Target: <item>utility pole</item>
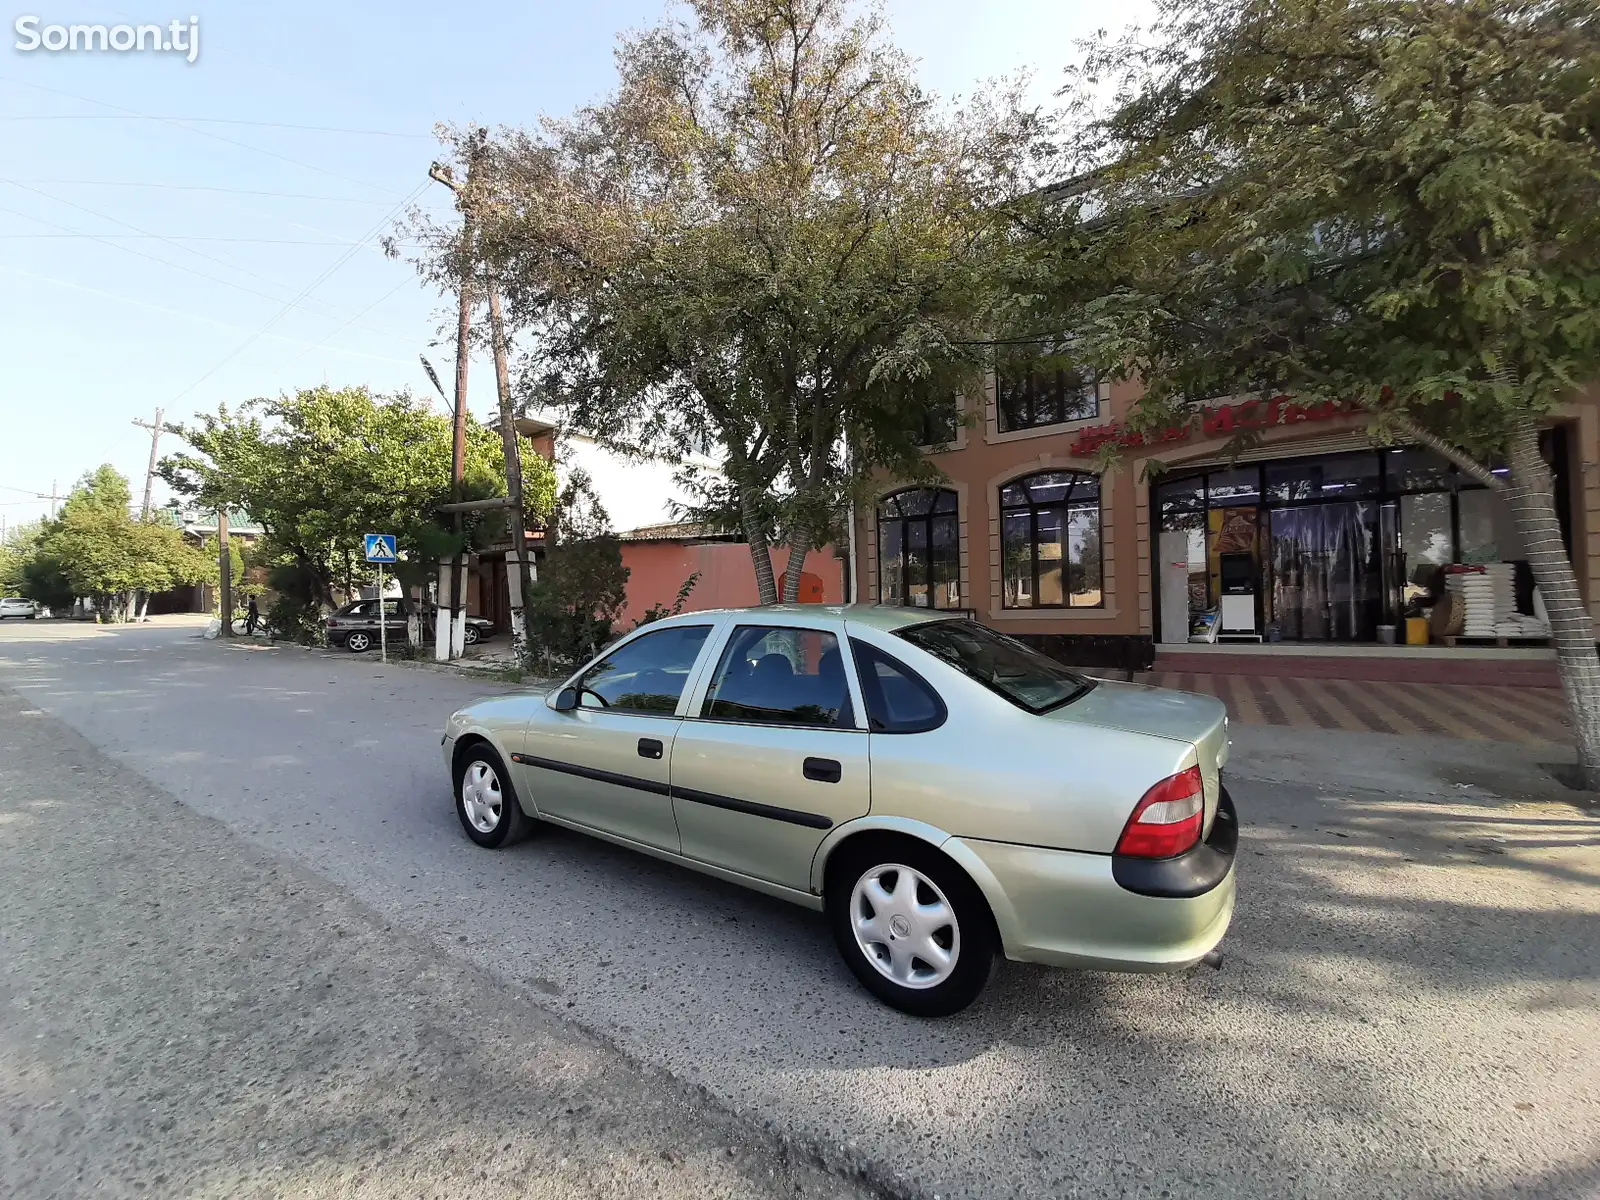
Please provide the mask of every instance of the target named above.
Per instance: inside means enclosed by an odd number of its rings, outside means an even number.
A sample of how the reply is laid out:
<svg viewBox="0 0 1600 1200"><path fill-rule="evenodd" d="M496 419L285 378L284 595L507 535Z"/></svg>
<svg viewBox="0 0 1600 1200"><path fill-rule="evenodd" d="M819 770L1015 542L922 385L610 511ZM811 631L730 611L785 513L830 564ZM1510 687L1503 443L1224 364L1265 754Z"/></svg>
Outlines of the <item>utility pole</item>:
<svg viewBox="0 0 1600 1200"><path fill-rule="evenodd" d="M499 295L492 278L485 280L491 328L491 343L495 366L499 419L506 467L511 548L507 561L507 582L514 647L520 658L526 647L525 597L531 593L532 564L527 545L519 443L509 382L508 353ZM456 183L448 166L436 163L430 168L430 177L451 189L456 195L463 218L463 247L469 251L474 222L471 191L472 175L481 154L482 130L475 132L468 163L468 179L465 185ZM458 339L458 382L464 385L464 356ZM467 314L464 300L458 334L465 329ZM464 407L458 403L457 428L461 432ZM467 275L468 264L463 263L463 280Z"/></svg>
<svg viewBox="0 0 1600 1200"><path fill-rule="evenodd" d="M151 511L153 476L157 465L159 440L163 432L170 432L169 428L163 424L164 411L157 407L153 423L147 423L137 419L133 420L133 425L149 430L151 434L151 447L148 462L141 511L141 520L147 520Z"/></svg>
<svg viewBox="0 0 1600 1200"><path fill-rule="evenodd" d="M233 607L231 576L231 562L228 517L225 506L219 506L217 512L220 605L220 636L228 638L234 635L231 626Z"/></svg>
<svg viewBox="0 0 1600 1200"><path fill-rule="evenodd" d="M51 503L51 518L54 519L57 514L56 504L58 500L63 498L58 493L56 480L52 480L51 487L51 494L47 497L41 497L50 499Z"/></svg>

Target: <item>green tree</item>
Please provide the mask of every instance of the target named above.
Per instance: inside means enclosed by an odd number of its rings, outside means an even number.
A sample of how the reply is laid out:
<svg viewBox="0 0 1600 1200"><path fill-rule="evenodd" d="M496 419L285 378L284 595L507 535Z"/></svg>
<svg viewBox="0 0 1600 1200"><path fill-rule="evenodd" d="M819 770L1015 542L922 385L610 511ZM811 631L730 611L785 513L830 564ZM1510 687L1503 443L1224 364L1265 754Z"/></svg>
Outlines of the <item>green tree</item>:
<svg viewBox="0 0 1600 1200"><path fill-rule="evenodd" d="M54 607L66 607L74 596L92 596L102 619L130 619L141 615L151 593L202 580L209 567L202 553L185 542L180 531L158 519L137 522L131 516L128 481L107 464L86 475L68 497L59 515L43 524L33 548L33 562L24 568L24 585L31 595Z"/></svg>
<svg viewBox="0 0 1600 1200"><path fill-rule="evenodd" d="M1600 27L1590 0L1163 0L1154 34L1101 42L1087 59L1084 95L1114 83L1118 99L1109 116L1079 130L1096 172L1058 195L1053 233L1024 261L1029 281L1017 306L1043 315L1030 328L1069 331L1078 351L1106 367L1142 376L1148 390L1131 423L1144 431L1187 418L1192 400L1232 392L1357 402L1368 414L1375 442L1422 442L1506 499L1548 608L1585 776L1600 787L1600 669L1593 625L1561 542L1550 471L1539 450L1540 425L1600 372Z"/></svg>
<svg viewBox="0 0 1600 1200"><path fill-rule="evenodd" d="M788 544L788 598L796 595L805 554L829 529L846 495L879 467L911 479L932 473L918 450L926 414L981 377L980 339L993 275L984 243L998 231L997 205L1034 185L1028 170L1038 121L1003 89L956 113L920 89L906 58L889 45L875 9L856 16L847 0L693 0L689 19L623 39L617 51L619 86L604 102L532 132L514 132L494 142L463 134L457 154L473 161L478 257L489 262L530 342L521 384L526 400L555 405L574 427L626 452L678 461L698 443L718 446L728 484L720 506L749 540L761 600L777 600L771 546ZM427 231L442 268L457 260L460 242L454 231Z"/></svg>
<svg viewBox="0 0 1600 1200"><path fill-rule="evenodd" d="M376 396L360 386L339 390L321 387L248 403L237 413L224 407L181 430L193 450L163 459L160 473L177 491L212 509L221 504L244 509L264 527L277 581L296 590L295 601L303 607L332 607L335 587L368 577L360 550L365 532L392 532L421 580L430 565L460 545L436 510L450 499L451 423L411 395ZM479 499L504 493L504 469L497 434L469 422L465 471L465 497ZM525 456L525 493L531 514L541 519L554 503L554 470L530 449ZM500 535L492 517L468 523L468 537L490 542Z"/></svg>

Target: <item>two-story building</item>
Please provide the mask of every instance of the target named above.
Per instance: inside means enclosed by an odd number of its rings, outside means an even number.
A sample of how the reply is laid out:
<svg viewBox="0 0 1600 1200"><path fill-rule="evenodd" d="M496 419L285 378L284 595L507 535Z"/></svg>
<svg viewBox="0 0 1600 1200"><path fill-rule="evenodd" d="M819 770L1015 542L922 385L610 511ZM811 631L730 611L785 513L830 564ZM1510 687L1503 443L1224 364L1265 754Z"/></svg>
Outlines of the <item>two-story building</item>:
<svg viewBox="0 0 1600 1200"><path fill-rule="evenodd" d="M1518 609L1530 615L1536 606L1516 530L1503 499L1425 448L1372 446L1362 415L1339 405L1299 405L1289 398L1213 403L1197 411L1192 422L1142 439L1129 436L1120 423L1140 394L1137 383L1094 383L1065 372L1037 372L1012 378L991 376L975 409L949 443L927 450L948 481L936 487L907 487L885 480L873 504L856 516L857 599L965 611L1071 662L1142 669L1150 665L1157 645L1216 639L1292 643L1382 643L1405 638L1404 617L1417 600L1438 596L1450 564L1511 563ZM1554 471L1562 527L1583 592L1593 607L1600 578L1600 391L1552 415L1543 443ZM1260 444L1234 457L1227 450L1240 428L1259 430ZM1114 466L1101 473L1101 449L1108 441L1119 444Z"/></svg>

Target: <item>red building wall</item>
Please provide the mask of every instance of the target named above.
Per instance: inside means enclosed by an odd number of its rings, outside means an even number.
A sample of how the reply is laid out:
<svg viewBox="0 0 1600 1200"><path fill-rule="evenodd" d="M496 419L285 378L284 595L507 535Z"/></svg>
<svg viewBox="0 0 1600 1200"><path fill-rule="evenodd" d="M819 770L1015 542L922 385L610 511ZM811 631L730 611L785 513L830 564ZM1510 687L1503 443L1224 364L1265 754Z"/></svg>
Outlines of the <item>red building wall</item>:
<svg viewBox="0 0 1600 1200"><path fill-rule="evenodd" d="M685 612L759 604L749 547L743 542L625 541L621 548L623 564L629 568L628 604L616 627L618 633L631 629L653 604L671 607L682 584L694 571L701 574L685 605ZM829 546L808 555L802 577L802 596L819 594L821 603L843 604L843 563ZM784 558L775 552L775 568L781 575Z"/></svg>

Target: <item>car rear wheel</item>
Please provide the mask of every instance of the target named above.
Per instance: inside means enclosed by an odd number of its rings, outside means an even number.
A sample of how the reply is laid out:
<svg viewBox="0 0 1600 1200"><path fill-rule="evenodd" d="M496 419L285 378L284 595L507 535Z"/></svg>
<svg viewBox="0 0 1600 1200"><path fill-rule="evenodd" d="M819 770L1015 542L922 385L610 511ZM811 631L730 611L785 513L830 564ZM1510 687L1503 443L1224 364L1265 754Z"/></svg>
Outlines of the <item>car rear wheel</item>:
<svg viewBox="0 0 1600 1200"><path fill-rule="evenodd" d="M882 1001L909 1014L926 1017L948 1016L967 1007L982 992L993 972L998 944L990 914L981 892L957 866L931 847L909 838L883 838L844 848L844 858L830 868L826 903L838 950L862 984Z"/></svg>
<svg viewBox="0 0 1600 1200"><path fill-rule="evenodd" d="M503 762L489 743L478 743L457 757L455 769L455 797L458 816L467 835L478 845L493 849L506 847L521 839L530 829L532 822L522 810Z"/></svg>
<svg viewBox="0 0 1600 1200"><path fill-rule="evenodd" d="M350 652L357 653L364 652L369 649L372 643L372 638L370 634L359 631L354 631L346 635L344 642L345 646Z"/></svg>

